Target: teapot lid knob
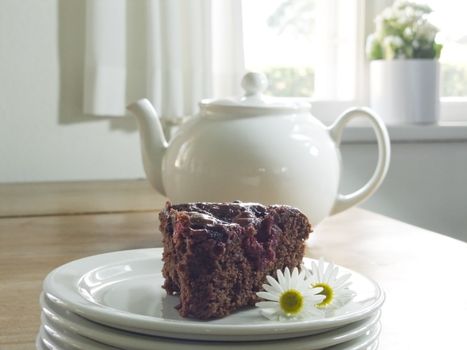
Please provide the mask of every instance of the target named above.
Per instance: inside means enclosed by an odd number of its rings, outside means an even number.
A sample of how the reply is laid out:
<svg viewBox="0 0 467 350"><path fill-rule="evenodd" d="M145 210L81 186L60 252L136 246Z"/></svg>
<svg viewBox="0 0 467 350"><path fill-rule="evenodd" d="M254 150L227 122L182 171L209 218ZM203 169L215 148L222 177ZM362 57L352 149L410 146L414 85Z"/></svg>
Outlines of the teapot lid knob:
<svg viewBox="0 0 467 350"><path fill-rule="evenodd" d="M283 115L301 112L309 113L311 106L309 102L304 100L298 100L287 98L276 98L269 96L263 94L268 86L268 80L265 74L256 72L250 72L242 77L241 85L245 92L243 96L239 97L228 97L221 99L204 99L200 101L201 115L212 117L223 116L235 117L248 116L264 115L265 113L269 115Z"/></svg>
<svg viewBox="0 0 467 350"><path fill-rule="evenodd" d="M260 95L267 89L268 85L268 80L265 74L261 73L253 72L248 72L243 78L241 84L242 87L245 91L245 96L256 96Z"/></svg>

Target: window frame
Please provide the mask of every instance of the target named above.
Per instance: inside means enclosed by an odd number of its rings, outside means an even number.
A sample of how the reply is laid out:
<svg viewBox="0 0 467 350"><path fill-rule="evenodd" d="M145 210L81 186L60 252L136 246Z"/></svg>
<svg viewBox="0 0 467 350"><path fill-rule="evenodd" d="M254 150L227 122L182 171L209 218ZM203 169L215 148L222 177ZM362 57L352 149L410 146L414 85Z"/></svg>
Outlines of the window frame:
<svg viewBox="0 0 467 350"><path fill-rule="evenodd" d="M369 70L370 60L366 57L365 50L366 39L369 34L374 31L374 18L386 7L391 5L394 0L357 0L357 10L359 27L357 31L357 42L358 54L355 68L357 72L358 81L355 87L355 98L351 100L325 100L313 98L299 97L292 97L295 99L303 99L310 102L312 106L312 113L325 124L329 124L333 122L335 118L349 108L359 106L369 106ZM460 123L465 125L467 122L467 96L457 97L440 97L440 117L439 122L444 123Z"/></svg>
<svg viewBox="0 0 467 350"><path fill-rule="evenodd" d="M467 96L465 97L440 97L440 121L444 122L467 123Z"/></svg>

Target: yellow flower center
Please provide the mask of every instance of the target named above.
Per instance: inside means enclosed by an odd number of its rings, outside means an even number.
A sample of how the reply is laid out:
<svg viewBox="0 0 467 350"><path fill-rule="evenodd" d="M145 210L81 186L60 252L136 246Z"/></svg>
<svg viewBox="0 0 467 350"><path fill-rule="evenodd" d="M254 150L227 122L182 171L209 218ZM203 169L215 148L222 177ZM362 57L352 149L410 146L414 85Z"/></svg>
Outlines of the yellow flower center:
<svg viewBox="0 0 467 350"><path fill-rule="evenodd" d="M279 302L281 308L284 313L288 315L293 315L298 314L302 310L303 306L304 299L302 294L298 291L294 289L290 289L281 294Z"/></svg>
<svg viewBox="0 0 467 350"><path fill-rule="evenodd" d="M313 288L321 287L322 291L317 294L322 295L326 296L325 297L321 303L315 305L319 308L324 308L331 304L333 300L334 296L334 292L332 288L327 284L323 283L316 283L318 284L313 284Z"/></svg>

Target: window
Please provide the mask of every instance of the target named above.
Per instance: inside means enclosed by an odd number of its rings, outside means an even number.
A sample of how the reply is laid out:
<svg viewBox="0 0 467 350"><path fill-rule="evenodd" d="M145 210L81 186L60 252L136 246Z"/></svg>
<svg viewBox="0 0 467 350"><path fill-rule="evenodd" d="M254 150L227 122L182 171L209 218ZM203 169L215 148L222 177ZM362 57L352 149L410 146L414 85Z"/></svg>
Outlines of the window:
<svg viewBox="0 0 467 350"><path fill-rule="evenodd" d="M244 41L246 68L250 70L258 70L266 73L270 83L268 93L278 96L308 97L316 101L330 101L348 104L358 100L359 63L362 59L363 52L359 46L361 42L357 34L361 30L358 19L361 1L355 0L251 0L243 2Z"/></svg>
<svg viewBox="0 0 467 350"><path fill-rule="evenodd" d="M245 61L247 70L263 71L267 74L270 84L267 93L277 96L290 96L312 98L315 115L328 122L350 105L368 104L367 62L364 52L365 35L374 29L373 17L385 7L391 4L389 0L374 2L367 0L249 0L242 3L243 12ZM467 121L467 22L464 17L467 12L467 2L455 0L415 0L429 5L434 9L430 19L440 28L439 38L444 46L441 58L441 121Z"/></svg>
<svg viewBox="0 0 467 350"><path fill-rule="evenodd" d="M449 0L426 0L425 2L434 10L430 16L431 20L440 30L438 37L443 44L443 49L440 60L441 66L440 88L441 102L441 116L444 121L467 121L467 21L464 19L467 12L467 2L463 1Z"/></svg>
<svg viewBox="0 0 467 350"><path fill-rule="evenodd" d="M443 51L440 59L441 67L441 97L467 97L467 22L465 19L467 12L467 2L452 0L426 0L426 3L434 10L430 16L432 21L440 30L438 37L443 44Z"/></svg>
<svg viewBox="0 0 467 350"><path fill-rule="evenodd" d="M316 64L313 52L313 45L315 37L315 0L299 1L287 0L253 1L243 2L244 36L245 62L247 70L262 71L267 75L269 80L269 87L267 93L277 96L311 97L314 92L315 79L314 74Z"/></svg>

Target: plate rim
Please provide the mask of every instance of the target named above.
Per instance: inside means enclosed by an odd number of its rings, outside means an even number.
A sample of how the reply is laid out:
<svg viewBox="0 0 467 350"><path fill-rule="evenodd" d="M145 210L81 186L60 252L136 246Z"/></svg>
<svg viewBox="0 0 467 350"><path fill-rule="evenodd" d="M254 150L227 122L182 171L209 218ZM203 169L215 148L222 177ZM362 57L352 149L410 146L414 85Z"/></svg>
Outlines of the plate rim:
<svg viewBox="0 0 467 350"><path fill-rule="evenodd" d="M57 299L71 311L88 319L117 327L121 326L125 327L130 320L132 328L139 328L148 330L169 331L173 333L202 332L206 334L219 335L251 335L270 331L286 333L293 331L317 330L335 328L364 318L381 307L385 299L385 294L381 287L372 279L348 268L335 265L363 277L374 285L377 292L376 299L373 303L353 313L327 318L284 322L279 324L266 322L254 325L226 324L210 324L205 321L194 322L193 318L188 321L165 319L158 317L136 314L100 305L83 298L81 294L70 286L54 280L65 271L72 271L76 274L71 276L77 284L83 275L93 270L108 265L112 265L120 259L126 261L143 259L144 257L153 258L157 256L162 256L163 248L144 248L138 249L118 251L90 256L75 260L58 267L48 274L43 283L43 289L49 300ZM95 260L105 260L110 259L107 263L89 268L78 276L75 270L83 264L86 265ZM312 258L304 257L308 259L317 260ZM129 314L133 317L128 318Z"/></svg>
<svg viewBox="0 0 467 350"><path fill-rule="evenodd" d="M374 325L367 330L366 334L360 336L342 343L333 345L322 349L335 350L359 350L366 349L378 341L382 328L381 322L379 319ZM46 338L53 345L56 350L61 350L60 344L58 344L54 336L50 335L46 327L52 329L54 333L57 333L60 338L69 339L73 340L73 343L80 343L73 338L77 335L73 334L64 335L62 331L50 325L41 324L39 332L41 333L42 339ZM230 348L231 344L225 342L221 347L217 341L213 346L208 346L209 349ZM85 340L95 344L91 344L97 347L101 345L114 349L114 347L109 345L100 343L93 340ZM167 345L173 349L178 349L178 344ZM266 347L271 346L271 341L266 343ZM206 347L206 343L201 346ZM257 341L252 343L258 343Z"/></svg>
<svg viewBox="0 0 467 350"><path fill-rule="evenodd" d="M336 345L328 348L325 350L367 350L371 345L378 344L380 335L382 331L382 327L381 320L380 320L374 325L373 329L368 330L373 333L369 335L367 339L360 343L354 344L349 347L349 343L345 348L345 343ZM357 341L358 339L350 340L349 342ZM378 347L370 349L373 350Z"/></svg>
<svg viewBox="0 0 467 350"><path fill-rule="evenodd" d="M313 341L312 338L319 337L324 339L315 340L315 347L323 348L337 345L354 339L361 336L380 321L381 315L381 310L378 310L366 318L364 323L359 325L351 324L322 333L308 335L301 333L296 335L292 338L273 338L248 340L238 339L234 340L197 338L198 339L182 338L173 338L168 336L156 335L151 336L130 332L132 346L137 341L141 344L137 347L141 349L154 346L153 341L162 340L162 343L167 342L187 341L188 340L205 343L223 341L235 346L240 346L240 344L248 344L260 342L268 342L272 341L281 343L285 342L289 343L301 338L300 342L306 341L308 345ZM108 326L99 324L93 325L93 322L86 319L79 315L75 314L73 315L79 318L75 320L67 318L67 310L47 300L46 296L42 292L40 300L43 315L48 322L61 328L94 340L100 342L113 346L122 346L121 339L126 339L125 334L115 334L115 330L122 332L122 331ZM96 337L95 332L106 334L102 337ZM345 334L342 334L342 328L353 326L349 329L345 330ZM108 343L109 339L115 337L114 343ZM323 345L324 340L329 337L333 337ZM98 326L91 331L87 328ZM79 330L72 326L77 325ZM49 313L53 315L49 317ZM81 324L76 323L79 321Z"/></svg>

